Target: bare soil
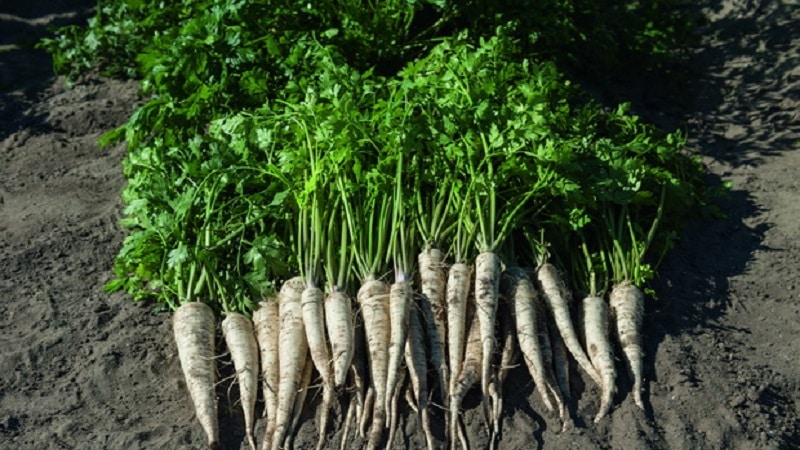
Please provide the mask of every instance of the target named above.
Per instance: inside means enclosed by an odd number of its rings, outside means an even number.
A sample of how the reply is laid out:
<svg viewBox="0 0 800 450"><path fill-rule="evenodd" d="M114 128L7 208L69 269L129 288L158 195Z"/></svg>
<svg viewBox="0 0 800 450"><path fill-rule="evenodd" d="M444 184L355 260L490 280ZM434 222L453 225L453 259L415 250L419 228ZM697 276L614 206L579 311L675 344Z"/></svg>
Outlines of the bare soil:
<svg viewBox="0 0 800 450"><path fill-rule="evenodd" d="M636 408L629 394L630 384L623 372L611 416L592 424L600 394L574 375L572 407L577 427L560 434L555 419L546 413L523 367L513 370L507 385L501 448L618 449L800 449L800 147L800 5L797 1L727 0L706 3L702 43L693 51L689 80L679 88L661 85L657 77L632 72L630 79L609 81L609 86L621 88L643 118L666 127L683 127L709 168L709 183L733 182L733 189L721 205L726 217L717 221L688 223L682 242L662 263L654 286L659 298L648 302L646 318L646 411ZM4 2L0 9L0 449L163 449L202 448L206 439L194 416L172 340L169 314L155 313L151 305L135 304L123 295L101 292L125 232L120 228L123 146L99 150L95 141L104 132L124 122L140 102L137 83L89 76L69 90L52 72L49 57L31 46L52 25L83 22L93 1L44 2ZM246 448L235 388L228 379L219 385L223 449ZM404 409L394 448L420 448L425 445L416 417ZM474 448L486 446L477 396L467 398L465 420ZM315 423L309 412L296 438L297 448L312 448L317 441ZM338 445L343 414L339 413L328 440Z"/></svg>

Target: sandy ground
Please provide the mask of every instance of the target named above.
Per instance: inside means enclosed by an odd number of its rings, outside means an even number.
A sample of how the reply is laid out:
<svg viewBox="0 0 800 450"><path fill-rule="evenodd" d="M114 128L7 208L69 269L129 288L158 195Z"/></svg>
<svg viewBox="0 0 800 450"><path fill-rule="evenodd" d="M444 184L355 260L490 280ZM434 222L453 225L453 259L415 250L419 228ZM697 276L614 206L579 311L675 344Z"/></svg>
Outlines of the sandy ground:
<svg viewBox="0 0 800 450"><path fill-rule="evenodd" d="M624 374L611 416L597 424L590 422L598 404L598 392L575 376L572 405L577 427L563 434L543 408L524 369L514 369L508 382L501 448L650 449L800 449L800 182L800 6L797 1L725 0L703 10L709 20L700 46L694 51L689 85L669 88L646 76L608 82L624 89L639 114L664 127L686 127L692 148L702 153L712 183L733 181L733 189L722 205L727 218L711 223L690 223L680 246L663 262L655 286L659 299L648 302L646 322L646 412L634 407ZM48 56L30 47L51 25L79 21L93 2L72 0L55 7L19 2L0 5L0 449L158 449L203 448L205 437L195 419L179 367L168 315L152 313L152 307L101 292L124 233L119 227L122 146L99 151L95 140L105 131L124 122L139 102L136 83L90 77L68 90L52 73ZM219 385L223 449L245 448L235 389L227 380ZM395 448L421 448L424 443L415 416L403 412ZM475 449L486 445L476 396L467 398L465 420ZM296 435L297 448L312 448L316 441L315 423L309 415ZM341 419L337 419L328 439L338 444Z"/></svg>

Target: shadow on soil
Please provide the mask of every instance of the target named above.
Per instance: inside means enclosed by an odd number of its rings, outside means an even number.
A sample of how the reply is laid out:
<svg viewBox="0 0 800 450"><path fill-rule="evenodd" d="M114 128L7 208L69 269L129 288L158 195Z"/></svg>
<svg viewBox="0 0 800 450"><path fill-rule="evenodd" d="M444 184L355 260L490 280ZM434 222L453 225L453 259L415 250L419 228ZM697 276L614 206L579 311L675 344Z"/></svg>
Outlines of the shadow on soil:
<svg viewBox="0 0 800 450"><path fill-rule="evenodd" d="M685 68L685 81L663 80L651 74L618 86L634 86L631 100L637 113L667 130L683 126L688 132L690 149L717 167L708 177L709 185L717 186L732 179L744 180L768 159L797 150L797 137L800 133L800 113L796 109L798 69L800 65L800 11L793 5L765 2L748 2L741 11L731 12L712 11L711 16L726 14L703 28L708 44L698 48ZM718 321L737 300L729 283L732 278L745 272L757 251L774 251L764 244L765 233L774 225L758 219L763 213L749 190L759 186L747 181L735 186L718 202L725 217L710 221L688 222L681 241L660 266L658 276L652 285L660 300L650 303L645 318L645 354L654 354L668 336L697 335L719 326ZM756 400L763 406L792 416L793 402L786 394L773 388ZM800 428L784 429L783 443L796 442L800 435ZM656 378L655 362L646 359L646 376Z"/></svg>
<svg viewBox="0 0 800 450"><path fill-rule="evenodd" d="M767 158L793 149L800 127L793 103L782 101L792 95L791 72L800 66L800 52L789 44L798 39L798 12L789 5L772 5L765 7L756 4L732 18L720 19L703 31L714 38L693 56L693 77L686 93L693 99L691 108L684 112L689 128L689 145L700 154L731 167L721 175L726 178L739 168L756 168ZM677 334L701 326L708 326L730 306L728 279L743 272L757 250L770 250L761 244L770 224L764 223L750 227L744 222L761 214L750 193L736 186L718 203L725 216L722 220L689 223L679 244L660 267L661 278L653 286L664 301L657 304L656 322L647 324L656 332L651 337L651 343L662 341L665 334ZM711 174L708 182L715 187L724 182L720 176Z"/></svg>
<svg viewBox="0 0 800 450"><path fill-rule="evenodd" d="M28 116L23 119L25 111L39 99L41 93L51 85L54 76L51 56L44 51L33 48L40 39L51 34L51 27L85 23L95 2L86 0L70 0L59 2L36 2L12 0L4 1L0 9L0 70L0 129L0 142L23 127L43 132L45 120L38 116ZM23 84L19 85L19 80L25 80Z"/></svg>
<svg viewBox="0 0 800 450"><path fill-rule="evenodd" d="M720 186L723 182L735 180L737 184L718 203L724 217L718 220L706 221L695 220L688 223L677 246L660 265L657 278L651 285L660 299L649 302L645 320L645 354L653 356L670 336L698 336L720 327L720 320L737 300L729 281L746 272L756 253L778 251L765 245L765 234L775 225L758 218L765 214L752 194L760 188L756 174L767 160L798 149L797 144L800 133L800 115L795 106L800 93L797 82L800 76L800 10L794 5L757 1L743 3L734 11L712 11L710 17L720 17L701 28L707 42L694 51L683 67L673 67L672 76L666 77L652 71L630 71L630 79L606 80L595 90L608 105L629 100L633 111L647 121L667 130L681 128L687 131L689 149L715 168L706 179L711 186ZM791 399L791 389L768 386L756 400L760 408L782 417L796 416L796 404ZM800 426L785 425L776 439L780 448L794 448L800 437ZM653 358L645 358L645 377L654 380L658 378ZM631 387L627 377L618 378L621 392L629 392ZM691 359L696 348L685 350L683 357ZM748 333L748 329L729 329L722 332Z"/></svg>
<svg viewBox="0 0 800 450"><path fill-rule="evenodd" d="M794 143L788 136L796 136L800 128L800 122L793 101L800 94L796 82L799 73L800 55L796 45L800 39L800 11L793 5L771 2L753 2L750 9L719 20L705 30L713 44L700 49L694 56L696 69L700 75L693 91L695 105L692 113L698 141L702 153L724 161L734 167L745 165L758 166L764 157L778 156L782 149L792 148ZM714 127L714 122L727 124L725 128Z"/></svg>
<svg viewBox="0 0 800 450"><path fill-rule="evenodd" d="M672 76L665 76L653 71L630 71L630 79L596 80L592 90L600 100L609 104L631 101L633 113L666 130L681 128L687 131L689 148L719 168L706 177L710 186L719 186L733 176L757 168L768 158L796 149L797 136L800 132L800 114L794 105L799 94L796 79L800 74L800 52L797 47L800 30L800 13L795 6L770 2L748 2L742 9L704 26L701 31L708 39L709 44L697 49L682 66L672 68ZM730 279L745 272L756 251L771 251L764 244L765 234L772 225L754 220L762 213L748 187L734 186L718 203L725 218L708 221L695 220L688 223L677 246L660 265L657 278L651 285L660 300L649 303L645 321L645 354L654 355L667 336L694 335L714 327L732 304ZM655 362L646 358L645 377L656 378ZM626 377L619 377L621 392L628 392L631 388ZM771 401L780 405L783 398L776 393Z"/></svg>
<svg viewBox="0 0 800 450"><path fill-rule="evenodd" d="M794 148L800 125L794 103L783 99L800 94L791 82L798 74L800 53L794 45L798 42L800 13L791 5L754 2L743 10L703 26L701 33L711 37L710 44L697 49L683 65L671 68L672 76L665 76L653 71L630 71L630 79L600 80L592 89L602 101L612 104L622 101L631 101L633 111L647 121L667 130L682 128L687 131L689 148L705 159L721 162L735 170L741 167L757 167L766 158ZM682 239L660 266L659 277L652 286L663 301L655 302L655 314L646 315L645 329L651 330L648 340L648 355L668 335L675 335L711 325L730 306L728 279L743 272L757 250L766 250L761 243L770 224L749 227L743 222L759 215L760 211L748 191L735 186L718 203L725 217L720 220L690 222L684 231ZM710 186L719 186L729 178L730 170L721 174L709 174L707 179Z"/></svg>

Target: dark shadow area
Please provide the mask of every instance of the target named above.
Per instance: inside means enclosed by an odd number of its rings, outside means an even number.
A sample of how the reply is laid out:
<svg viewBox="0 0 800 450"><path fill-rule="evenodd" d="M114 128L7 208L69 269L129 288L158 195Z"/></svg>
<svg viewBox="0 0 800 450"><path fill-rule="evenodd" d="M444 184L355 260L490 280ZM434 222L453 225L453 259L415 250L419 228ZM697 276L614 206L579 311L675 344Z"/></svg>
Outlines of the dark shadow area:
<svg viewBox="0 0 800 450"><path fill-rule="evenodd" d="M528 400L540 394L534 394L535 386L521 355L518 356L516 368L511 369L504 384L504 406L501 418L501 432L513 433L518 432L518 428L513 428L507 423L515 416L519 415L523 421L529 424L533 431L529 436L528 448L536 449L546 448L543 434L548 428L548 420L541 414L542 401L538 401L533 406ZM479 390L468 395L475 397L476 408L480 408L480 395ZM499 442L502 449L502 433Z"/></svg>
<svg viewBox="0 0 800 450"><path fill-rule="evenodd" d="M646 344L646 354L655 354L655 348L666 336L694 332L699 326L707 327L725 313L730 304L728 279L743 272L755 251L764 248L761 242L767 229L765 225L750 229L741 221L745 218L755 216L759 211L747 191L733 190L721 205L728 217L713 221L698 221L688 224L679 243L665 259L659 269L659 275L652 285L659 299L650 303L651 308L645 316ZM655 375L655 371L651 366L648 371Z"/></svg>
<svg viewBox="0 0 800 450"><path fill-rule="evenodd" d="M800 33L800 12L795 5L766 2L751 2L741 10L705 25L699 30L708 42L691 52L691 56L667 77L651 71L637 72L632 66L629 78L602 79L586 77L580 80L601 102L611 105L624 101L632 102L632 110L646 121L668 130L683 129L687 132L689 150L718 168L707 176L708 185L718 186L745 171L756 170L767 159L798 150L797 137L800 132L800 113L794 105L800 96L797 80L800 74L800 50L796 47ZM718 326L718 321L737 300L732 296L729 280L746 272L757 251L778 251L764 244L766 233L775 225L755 219L763 214L749 186L734 185L726 197L719 199L718 204L725 217L717 220L693 220L686 224L681 240L662 262L652 285L659 299L649 302L645 316L645 355L654 355L668 336L699 335ZM768 391L765 395L778 411L791 407L791 402L783 402L785 393ZM654 359L645 357L645 379L658 380ZM797 431L788 430L780 438L782 442L798 442ZM624 373L619 378L621 389L629 396L630 383ZM692 373L687 373L687 383L701 383ZM749 333L745 330L727 329L721 331Z"/></svg>
<svg viewBox="0 0 800 450"><path fill-rule="evenodd" d="M682 113L687 123L690 148L703 156L736 168L743 166L757 167L763 159L796 149L794 140L800 128L798 112L782 99L799 93L790 91L791 72L800 67L800 52L788 44L797 39L800 26L798 11L787 5L771 5L768 9L759 4L735 18L720 20L700 30L707 36L713 36L710 43L694 53L689 71L692 75L686 94L690 108ZM694 221L688 224L679 243L662 264L654 287L663 301L655 303L655 314L647 315L646 329L651 330L649 342L660 342L666 334L690 333L699 325L706 325L722 315L730 305L728 279L743 272L757 250L770 250L761 243L770 225L765 223L750 227L744 222L761 214L750 192L734 185L726 198L720 199L719 204L725 216L722 220ZM718 186L724 181L720 176L709 174L709 185Z"/></svg>
<svg viewBox="0 0 800 450"><path fill-rule="evenodd" d="M606 78L601 75L575 74L581 83L602 103L613 106L621 102L631 102L633 112L646 121L666 130L684 129L688 137L688 149L705 160L722 162L734 168L746 165L755 167L765 158L796 149L794 138L800 130L800 113L782 99L800 95L790 82L797 77L800 64L800 51L790 45L800 34L800 12L790 5L757 4L733 18L720 20L700 27L699 34L712 37L709 44L692 50L685 61L677 61L667 74L631 67L627 77ZM653 287L662 301L652 303L655 314L646 314L646 324L650 346L661 342L665 334L679 334L717 319L729 305L727 279L743 272L756 250L763 250L762 239L769 225L765 224L750 228L742 222L760 213L751 194L735 185L727 196L717 201L725 217L719 220L694 220L687 224L681 240L660 265ZM707 179L709 186L719 186L729 179L709 172Z"/></svg>
<svg viewBox="0 0 800 450"><path fill-rule="evenodd" d="M50 54L34 48L41 38L51 35L52 28L73 24L84 24L89 17L96 2L89 0L71 0L60 2L29 2L12 0L3 2L0 8L0 140L3 140L13 133L24 128L40 131L44 122L40 116L26 116L22 113L40 99L41 93L51 85L54 76Z"/></svg>
<svg viewBox="0 0 800 450"><path fill-rule="evenodd" d="M743 165L758 166L763 157L780 155L784 151L792 149L796 143L787 137L800 131L800 113L786 100L800 96L800 88L791 84L799 77L800 53L795 46L800 36L800 11L794 5L766 2L755 2L752 9L736 17L723 19L703 31L712 38L712 44L699 49L694 55L694 68L698 75L692 90L694 98L692 112L695 121L689 131L697 137L695 143L704 154L726 162L735 167ZM725 128L715 127L715 122L728 124Z"/></svg>
<svg viewBox="0 0 800 450"><path fill-rule="evenodd" d="M702 154L725 162L735 167L743 165L757 166L763 157L779 155L782 151L792 149L795 143L787 137L800 131L800 115L788 100L800 98L800 89L792 84L800 75L800 53L793 45L800 37L800 11L793 5L768 2L751 2L747 10L699 27L698 34L709 40L708 44L690 50L683 60L676 60L667 68L642 67L632 60L628 70L623 70L611 77L596 71L571 73L602 103L612 105L622 102L630 102L634 113L651 123L668 130L686 129L690 147Z"/></svg>

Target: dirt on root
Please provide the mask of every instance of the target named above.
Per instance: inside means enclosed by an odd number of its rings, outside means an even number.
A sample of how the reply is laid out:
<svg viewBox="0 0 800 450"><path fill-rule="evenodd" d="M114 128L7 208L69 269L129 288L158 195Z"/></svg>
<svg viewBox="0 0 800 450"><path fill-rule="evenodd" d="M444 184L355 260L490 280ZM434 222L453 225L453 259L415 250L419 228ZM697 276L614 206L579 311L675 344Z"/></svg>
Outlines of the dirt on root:
<svg viewBox="0 0 800 450"><path fill-rule="evenodd" d="M689 223L680 244L662 263L654 287L659 300L649 300L646 313L646 410L638 410L630 395L630 383L622 370L611 415L597 424L592 422L600 394L574 370L571 405L576 427L560 433L557 421L545 411L524 368L514 368L507 383L501 448L626 449L800 449L800 235L800 6L796 1L724 0L706 8L702 42L693 52L689 82L679 90L663 86L647 75L608 82L622 88L638 114L662 127L685 127L691 148L703 155L710 183L733 182L733 188L721 205L726 217L718 221ZM137 83L89 76L69 89L52 72L49 56L32 46L52 25L84 22L94 2L75 0L46 6L13 1L0 6L0 449L76 449L203 448L206 439L194 416L172 340L169 314L154 313L151 305L131 303L124 295L101 292L125 232L120 228L123 146L98 150L97 137L126 120L140 102ZM246 448L235 388L228 379L218 385L223 449ZM394 448L422 448L425 442L416 417L404 407ZM466 399L464 421L474 449L487 446L477 395ZM309 411L295 439L297 449L316 445L317 428ZM331 448L338 447L343 411L338 411L328 437ZM443 438L442 411L434 411L436 436Z"/></svg>

